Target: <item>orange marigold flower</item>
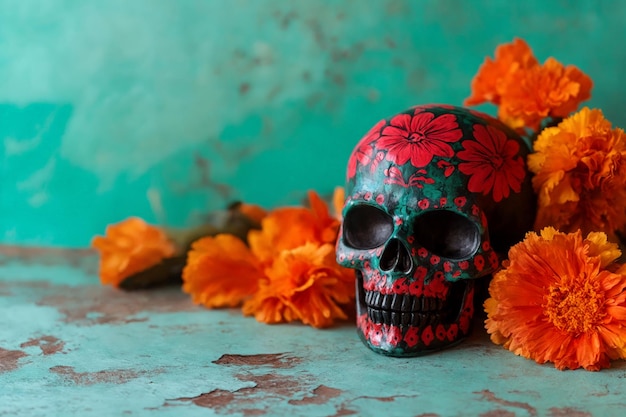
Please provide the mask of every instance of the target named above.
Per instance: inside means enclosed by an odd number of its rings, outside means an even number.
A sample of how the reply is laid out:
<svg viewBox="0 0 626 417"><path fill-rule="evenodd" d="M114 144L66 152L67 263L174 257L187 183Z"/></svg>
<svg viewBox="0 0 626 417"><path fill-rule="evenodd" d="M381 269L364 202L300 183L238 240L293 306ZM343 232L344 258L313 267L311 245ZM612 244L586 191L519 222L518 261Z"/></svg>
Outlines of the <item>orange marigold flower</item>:
<svg viewBox="0 0 626 417"><path fill-rule="evenodd" d="M542 120L547 117L565 117L577 109L580 103L589 99L591 95L592 79L574 66L565 66L553 58L548 58L542 66L538 65L521 70L514 71L502 82L501 101L498 111L498 117L506 124L515 129L527 127L536 130L540 127Z"/></svg>
<svg viewBox="0 0 626 417"><path fill-rule="evenodd" d="M252 251L262 263L266 264L272 261L276 255L284 250L296 248L309 242L320 243L335 243L339 226L339 220L330 214L327 204L314 191L309 192L310 208L300 207L288 207L275 209L261 221L261 230L251 230L248 235L249 243Z"/></svg>
<svg viewBox="0 0 626 417"><path fill-rule="evenodd" d="M245 302L243 309L245 315L254 315L258 321L269 323L289 322L299 320L306 324L319 328L331 326L337 319L347 319L346 314L342 308L351 303L354 298L354 271L340 267L335 261L334 246L330 244L307 243L297 248L280 252L265 271L266 276L260 282L259 289L251 299Z"/></svg>
<svg viewBox="0 0 626 417"><path fill-rule="evenodd" d="M157 264L165 258L172 256L176 250L174 245L160 228L148 224L140 218L132 217L116 224L110 225L106 228L105 236L95 236L90 245L100 252L100 260L99 275L102 283L118 287L123 280L132 275Z"/></svg>
<svg viewBox="0 0 626 417"><path fill-rule="evenodd" d="M211 308L244 305L244 314L256 316L257 320L268 323L289 322L298 320L316 327L326 327L347 316L342 308L354 299L354 271L340 267L335 261L334 248L340 220L330 214L327 204L314 192L309 192L310 208L300 207L279 208L264 216L258 216L261 221L261 230L251 230L248 234L249 248L241 240L232 235L222 234L215 237L207 237L194 242L183 273L183 290L192 295L193 301ZM335 200L342 199L337 190Z"/></svg>
<svg viewBox="0 0 626 417"><path fill-rule="evenodd" d="M264 276L259 262L250 251L243 241L232 235L226 234L221 234L214 237L206 237L194 242L188 254L187 263L183 271L183 291L190 294L194 303L198 303L210 308L233 307L240 305L245 299L253 295L257 289L259 280Z"/></svg>
<svg viewBox="0 0 626 417"><path fill-rule="evenodd" d="M549 225L568 232L580 229L585 233L593 231L601 231L613 238L614 232L626 227L626 136L622 129L611 128L611 123L605 119L600 110L584 108L581 111L564 120L557 126L544 129L534 144L534 152L528 156L528 168L534 173L533 186L538 195L538 212L535 226L537 230Z"/></svg>
<svg viewBox="0 0 626 417"><path fill-rule="evenodd" d="M622 254L615 244L609 243L604 233L591 233L584 240L580 231L568 235L547 227L539 235L533 232L528 233L524 241L511 248L503 269L495 274L489 288L490 298L485 301L485 308L487 313L486 328L493 342L501 344L512 352L540 363L553 362L558 369L574 369L582 367L588 370L597 370L610 366L609 361L626 357L626 270L613 262Z"/></svg>
<svg viewBox="0 0 626 417"><path fill-rule="evenodd" d="M474 78L471 85L472 93L470 97L465 100L464 104L469 106L481 104L485 102L490 102L495 104L499 104L504 91L503 84L510 74L514 73L520 69L528 69L539 64L528 44L522 39L517 38L512 42L507 44L503 44L497 47L495 53L495 59L487 57Z"/></svg>
<svg viewBox="0 0 626 417"><path fill-rule="evenodd" d="M592 86L592 79L574 66L565 66L553 58L548 58L543 65L540 65L527 43L520 39L515 39L512 43L500 45L496 50L495 59L487 58L472 81L472 95L463 102L467 105L475 105L488 102L498 105L498 118L514 129L522 131L526 128L537 130L540 126L543 119L549 117L560 118L565 117L577 109L581 102L589 99Z"/></svg>

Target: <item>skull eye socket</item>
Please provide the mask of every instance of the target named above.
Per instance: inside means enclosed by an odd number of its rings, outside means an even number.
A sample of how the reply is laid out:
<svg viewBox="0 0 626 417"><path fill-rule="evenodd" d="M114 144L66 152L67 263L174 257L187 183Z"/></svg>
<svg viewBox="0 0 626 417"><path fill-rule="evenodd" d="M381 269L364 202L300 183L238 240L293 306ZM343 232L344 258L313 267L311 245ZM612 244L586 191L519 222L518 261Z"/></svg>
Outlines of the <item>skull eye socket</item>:
<svg viewBox="0 0 626 417"><path fill-rule="evenodd" d="M480 244L480 232L477 226L469 219L457 213L446 210L427 211L421 215L415 220L414 227L415 240L422 246L435 255L451 259L461 259L469 257L477 251Z"/></svg>
<svg viewBox="0 0 626 417"><path fill-rule="evenodd" d="M394 227L393 219L386 213L382 210L373 206L363 204L357 205L349 209L344 218L343 233L345 243L349 246L356 249L370 249L378 247L385 243L393 233Z"/></svg>

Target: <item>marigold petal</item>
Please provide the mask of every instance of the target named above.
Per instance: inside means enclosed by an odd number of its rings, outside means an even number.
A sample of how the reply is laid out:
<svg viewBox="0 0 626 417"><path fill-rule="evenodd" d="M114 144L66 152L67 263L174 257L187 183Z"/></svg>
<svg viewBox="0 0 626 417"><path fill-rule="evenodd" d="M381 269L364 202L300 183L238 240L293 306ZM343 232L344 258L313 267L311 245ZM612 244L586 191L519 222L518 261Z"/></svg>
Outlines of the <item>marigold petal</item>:
<svg viewBox="0 0 626 417"><path fill-rule="evenodd" d="M553 240L553 238L558 235L563 236L564 234L553 227L547 226L549 227L544 227L540 232L541 238L542 238L547 241ZM536 236L533 232L529 232L529 235L534 235Z"/></svg>
<svg viewBox="0 0 626 417"><path fill-rule="evenodd" d="M620 321L626 321L626 306L609 306L611 307L607 307L607 313L613 318Z"/></svg>
<svg viewBox="0 0 626 417"><path fill-rule="evenodd" d="M293 249L308 243L334 243L337 237L340 222L335 216L331 216L327 204L314 192L310 192L309 196L311 208L299 207L285 207L274 210L267 215L261 223L261 230L251 230L248 235L248 241L253 254L264 264L271 263L275 256L282 251Z"/></svg>
<svg viewBox="0 0 626 417"><path fill-rule="evenodd" d="M222 234L213 237L206 237L194 242L188 254L187 263L183 271L183 291L190 294L194 302L210 308L233 307L240 305L244 300L253 295L258 287L258 283L264 277L259 262L241 240L232 235Z"/></svg>
<svg viewBox="0 0 626 417"><path fill-rule="evenodd" d="M609 325L598 328L598 332L600 336L606 345L615 348L623 348L626 343L626 329L622 328L622 326Z"/></svg>
<svg viewBox="0 0 626 417"><path fill-rule="evenodd" d="M347 305L351 305L354 298L354 271L340 267L336 262L333 245L308 243L297 248L280 252L265 272L268 279L262 281L256 294L244 304L244 314L254 315L257 320L269 323L286 322L297 320L315 327L328 327L338 320L347 318L344 309Z"/></svg>
<svg viewBox="0 0 626 417"><path fill-rule="evenodd" d="M253 254L263 263L271 262L275 254L283 250L294 248L308 242L318 241L318 231L316 227L315 217L311 211L305 208L299 207L287 207L274 210L268 216L264 218L261 224L261 230L251 230L248 234L248 241Z"/></svg>
<svg viewBox="0 0 626 417"><path fill-rule="evenodd" d="M609 242L606 234L602 232L590 232L585 239L585 243L589 246L589 256L599 256L601 260L600 267L605 268L616 260L621 256L621 251L616 243Z"/></svg>
<svg viewBox="0 0 626 417"><path fill-rule="evenodd" d="M255 222L260 223L267 215L267 211L260 206L252 204L243 203L239 205L238 210L243 214Z"/></svg>
<svg viewBox="0 0 626 417"><path fill-rule="evenodd" d="M528 167L535 175L532 180L533 186L539 197L539 204L535 228L551 225L565 231L580 229L585 233L596 231L604 232L613 240L615 231L626 227L626 137L621 129L612 129L610 123L603 116L601 111L584 108L582 110L565 119L555 127L544 129L534 144L535 153L528 156Z"/></svg>
<svg viewBox="0 0 626 417"><path fill-rule="evenodd" d="M100 253L99 277L102 283L118 287L123 280L132 275L157 264L165 258L173 256L177 249L161 228L148 224L140 218L132 217L121 222L108 226L104 236L95 236L90 245Z"/></svg>
<svg viewBox="0 0 626 417"><path fill-rule="evenodd" d="M591 86L591 81L589 77L573 66L566 67L553 58L549 58L544 64L513 72L503 82L501 96L502 96L498 114L501 119L513 128L528 127L537 131L542 120L547 117L565 117L577 108L580 103L588 99Z"/></svg>
<svg viewBox="0 0 626 417"><path fill-rule="evenodd" d="M574 66L566 66L562 84L568 83L568 87L569 99L563 100L561 106L555 106L551 114L555 117L565 117L576 110L581 102L583 102L591 98L591 90L593 86L593 83L590 77ZM571 99L575 96L575 100Z"/></svg>
<svg viewBox="0 0 626 417"><path fill-rule="evenodd" d="M569 202L576 202L580 200L580 195L575 191L574 186L571 182L565 179L560 182L556 184L552 190L552 195L550 201L558 204L562 205Z"/></svg>
<svg viewBox="0 0 626 417"><path fill-rule="evenodd" d="M267 294L268 290L259 290L259 292L255 294L255 296L245 302L242 309L244 315L250 316L254 316L257 321L268 324L276 324L284 322L290 322L295 320L295 316L288 305L287 306L281 298L271 294Z"/></svg>
<svg viewBox="0 0 626 417"><path fill-rule="evenodd" d="M308 192L308 196L312 211L317 218L323 221L330 218L329 210L327 205L321 198L317 193L312 190Z"/></svg>
<svg viewBox="0 0 626 417"><path fill-rule="evenodd" d="M491 102L495 104L499 104L501 99L503 81L516 71L532 67L539 64L529 46L523 39L516 38L511 43L503 44L497 47L495 53L495 60L487 57L476 75L473 79L471 85L472 95L463 102L468 106L477 105L486 102Z"/></svg>

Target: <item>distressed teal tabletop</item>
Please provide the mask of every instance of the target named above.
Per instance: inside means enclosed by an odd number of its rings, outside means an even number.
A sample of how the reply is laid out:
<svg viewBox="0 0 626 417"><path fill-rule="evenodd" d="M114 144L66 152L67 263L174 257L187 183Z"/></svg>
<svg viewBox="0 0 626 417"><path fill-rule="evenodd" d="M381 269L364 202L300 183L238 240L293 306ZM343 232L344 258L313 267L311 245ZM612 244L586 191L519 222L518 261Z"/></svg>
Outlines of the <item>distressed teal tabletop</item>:
<svg viewBox="0 0 626 417"><path fill-rule="evenodd" d="M99 285L96 273L97 259L90 251L2 247L0 253L0 416L192 416L225 415L248 416L501 416L623 416L626 405L624 389L626 362L615 362L612 368L599 372L561 371L523 359L491 343L479 323L472 337L456 348L422 357L398 359L377 355L362 346L351 323L323 331L300 325L266 325L241 316L239 310L207 310L193 305L177 288L128 293Z"/></svg>

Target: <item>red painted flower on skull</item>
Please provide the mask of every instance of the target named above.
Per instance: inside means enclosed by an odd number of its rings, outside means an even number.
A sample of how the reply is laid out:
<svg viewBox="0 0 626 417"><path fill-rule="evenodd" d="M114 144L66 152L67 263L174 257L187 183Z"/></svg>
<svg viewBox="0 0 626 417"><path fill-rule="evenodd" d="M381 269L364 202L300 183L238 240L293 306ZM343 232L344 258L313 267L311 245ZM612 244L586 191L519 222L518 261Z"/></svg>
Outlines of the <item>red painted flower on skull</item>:
<svg viewBox="0 0 626 417"><path fill-rule="evenodd" d="M467 140L461 143L464 149L457 154L458 158L463 161L458 167L460 171L470 177L468 185L469 191L486 195L492 191L494 201L498 202L509 197L511 188L516 193L520 192L522 182L525 176L524 159L518 155L520 145L514 140L508 139L505 133L495 127L476 124L474 128L474 140Z"/></svg>
<svg viewBox="0 0 626 417"><path fill-rule="evenodd" d="M445 114L437 117L432 113L417 109L414 115L406 114L400 114L392 118L389 125L383 128L381 137L376 143L377 148L387 149L386 159L400 165L410 162L414 167L425 167L431 162L434 156L451 157L455 154L449 143L457 142L464 134L459 127L454 114Z"/></svg>
<svg viewBox="0 0 626 417"><path fill-rule="evenodd" d="M347 171L348 179L350 179L356 175L357 163L361 165L366 165L372 162L374 150L371 143L380 137L380 131L382 127L386 122L385 120L381 120L365 135L357 145L355 150L350 158L348 162L348 169Z"/></svg>

